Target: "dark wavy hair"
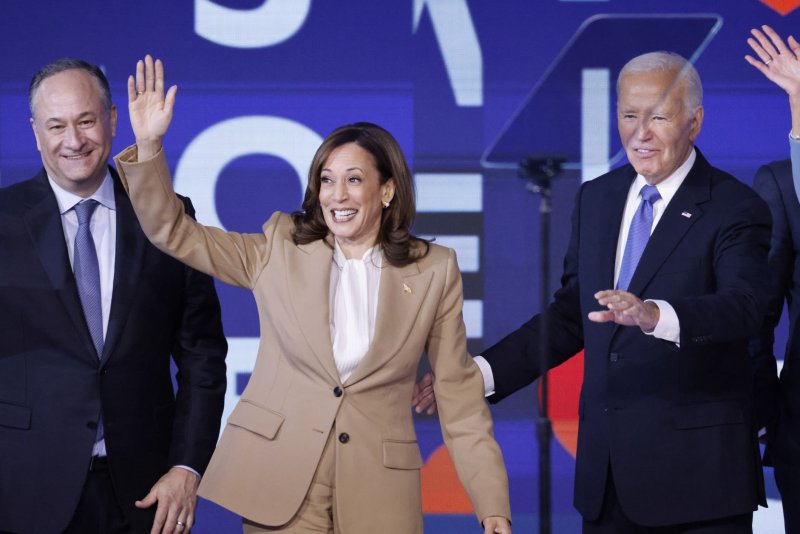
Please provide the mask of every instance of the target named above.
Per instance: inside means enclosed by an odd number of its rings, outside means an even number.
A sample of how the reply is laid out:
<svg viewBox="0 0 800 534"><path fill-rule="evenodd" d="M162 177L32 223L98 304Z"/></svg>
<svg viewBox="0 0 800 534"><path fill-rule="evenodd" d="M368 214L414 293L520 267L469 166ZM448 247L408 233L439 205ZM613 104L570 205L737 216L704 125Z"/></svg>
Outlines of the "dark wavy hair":
<svg viewBox="0 0 800 534"><path fill-rule="evenodd" d="M331 153L337 148L349 143L355 143L373 156L380 178L381 185L393 178L395 185L395 194L389 207L382 210L378 240L387 261L394 266L407 265L426 255L429 247L428 241L414 236L410 232L416 212L413 178L399 145L388 131L372 123L360 122L339 127L328 135L317 150L309 169L308 182L301 210L292 215L295 228L293 239L296 244L305 244L328 237L329 229L325 222L319 200L322 170Z"/></svg>

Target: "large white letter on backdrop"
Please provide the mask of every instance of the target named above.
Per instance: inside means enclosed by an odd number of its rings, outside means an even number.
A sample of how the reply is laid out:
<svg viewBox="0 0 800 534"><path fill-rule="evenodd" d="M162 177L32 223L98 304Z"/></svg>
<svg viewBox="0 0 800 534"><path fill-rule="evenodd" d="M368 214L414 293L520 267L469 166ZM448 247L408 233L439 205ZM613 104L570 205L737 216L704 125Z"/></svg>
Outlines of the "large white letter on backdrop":
<svg viewBox="0 0 800 534"><path fill-rule="evenodd" d="M423 10L426 5L439 46L441 50L457 105L463 107L478 107L483 105L483 73L482 52L466 0L413 0L413 32L417 31Z"/></svg>
<svg viewBox="0 0 800 534"><path fill-rule="evenodd" d="M264 0L261 6L250 9L237 9L221 6L210 0L194 0L195 11L194 28L198 35L212 42L225 46L237 48L253 48L268 47L282 42L292 37L302 26L310 10L311 0Z"/></svg>
<svg viewBox="0 0 800 534"><path fill-rule="evenodd" d="M305 192L308 170L314 153L323 140L316 132L297 122L284 118L269 116L246 116L225 120L206 129L191 141L180 158L175 173L175 189L190 197L198 213L198 220L206 225L224 228L217 214L215 198L216 183L224 167L237 158L255 154L271 155L285 160L296 172L301 185L301 191Z"/></svg>

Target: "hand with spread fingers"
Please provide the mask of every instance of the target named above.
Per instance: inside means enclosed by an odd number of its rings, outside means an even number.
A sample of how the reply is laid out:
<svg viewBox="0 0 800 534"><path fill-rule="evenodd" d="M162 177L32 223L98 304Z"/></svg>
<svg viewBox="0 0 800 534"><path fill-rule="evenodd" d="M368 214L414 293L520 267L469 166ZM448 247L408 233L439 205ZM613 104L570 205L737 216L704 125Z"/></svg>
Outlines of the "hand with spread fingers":
<svg viewBox="0 0 800 534"><path fill-rule="evenodd" d="M631 293L620 290L606 290L598 292L594 295L600 305L605 306L607 310L589 312L588 317L593 322L613 322L626 326L638 326L646 332L652 331L658 323L660 316L659 308L654 302L643 301Z"/></svg>
<svg viewBox="0 0 800 534"><path fill-rule="evenodd" d="M200 480L196 474L186 469L179 467L174 467L157 481L148 494L141 500L135 502L136 508L148 508L157 503L157 508L151 534L187 534L193 526L196 503L196 495Z"/></svg>
<svg viewBox="0 0 800 534"><path fill-rule="evenodd" d="M151 55L146 55L144 59L137 62L135 76L129 76L127 85L130 120L136 140L140 160L147 160L161 149L161 140L166 133L171 122L172 118L177 86L171 86L165 94L164 73L163 63L158 59L154 60Z"/></svg>
<svg viewBox="0 0 800 534"><path fill-rule="evenodd" d="M747 42L758 58L746 55L745 60L761 72L770 80L786 91L791 96L800 97L800 43L792 36L788 36L787 43L770 27L764 24L761 29L751 29L752 37L747 38Z"/></svg>

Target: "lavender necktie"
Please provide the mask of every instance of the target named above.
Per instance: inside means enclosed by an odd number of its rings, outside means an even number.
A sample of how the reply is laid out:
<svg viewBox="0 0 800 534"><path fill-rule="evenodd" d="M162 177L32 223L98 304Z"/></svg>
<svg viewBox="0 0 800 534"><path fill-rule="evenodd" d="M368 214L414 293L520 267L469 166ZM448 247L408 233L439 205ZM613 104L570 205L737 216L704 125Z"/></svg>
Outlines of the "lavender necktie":
<svg viewBox="0 0 800 534"><path fill-rule="evenodd" d="M650 236L653 222L653 204L661 197L656 187L651 185L644 185L640 191L641 201L631 221L617 284L617 289L627 290L634 272Z"/></svg>
<svg viewBox="0 0 800 534"><path fill-rule="evenodd" d="M93 213L98 205L97 201L89 199L78 203L74 208L77 215L79 226L75 239L74 248L73 268L80 299L86 320L98 358L102 358L104 341L100 286L100 275L97 254L93 238L90 229L90 221Z"/></svg>
<svg viewBox="0 0 800 534"><path fill-rule="evenodd" d="M99 204L94 200L90 199L79 202L74 208L77 215L79 226L75 238L74 247L73 268L79 295L85 317L96 351L98 359L102 359L104 342L103 324L100 285L100 274L97 254L93 238L90 229L90 222L92 215ZM102 416L99 416L96 434L96 442L104 440L104 431Z"/></svg>

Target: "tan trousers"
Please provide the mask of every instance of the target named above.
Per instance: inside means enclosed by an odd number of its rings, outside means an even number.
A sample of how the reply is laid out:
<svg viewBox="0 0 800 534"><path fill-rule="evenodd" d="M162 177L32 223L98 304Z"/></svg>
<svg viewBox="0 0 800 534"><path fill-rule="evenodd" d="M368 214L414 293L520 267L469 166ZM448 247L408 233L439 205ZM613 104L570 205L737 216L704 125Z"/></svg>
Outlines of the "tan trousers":
<svg viewBox="0 0 800 534"><path fill-rule="evenodd" d="M333 441L335 426L329 436L306 498L296 514L288 523L279 527L270 527L258 524L243 518L243 534L263 534L277 532L285 534L334 534L342 531L336 526L336 519L333 512L335 507L335 447Z"/></svg>

